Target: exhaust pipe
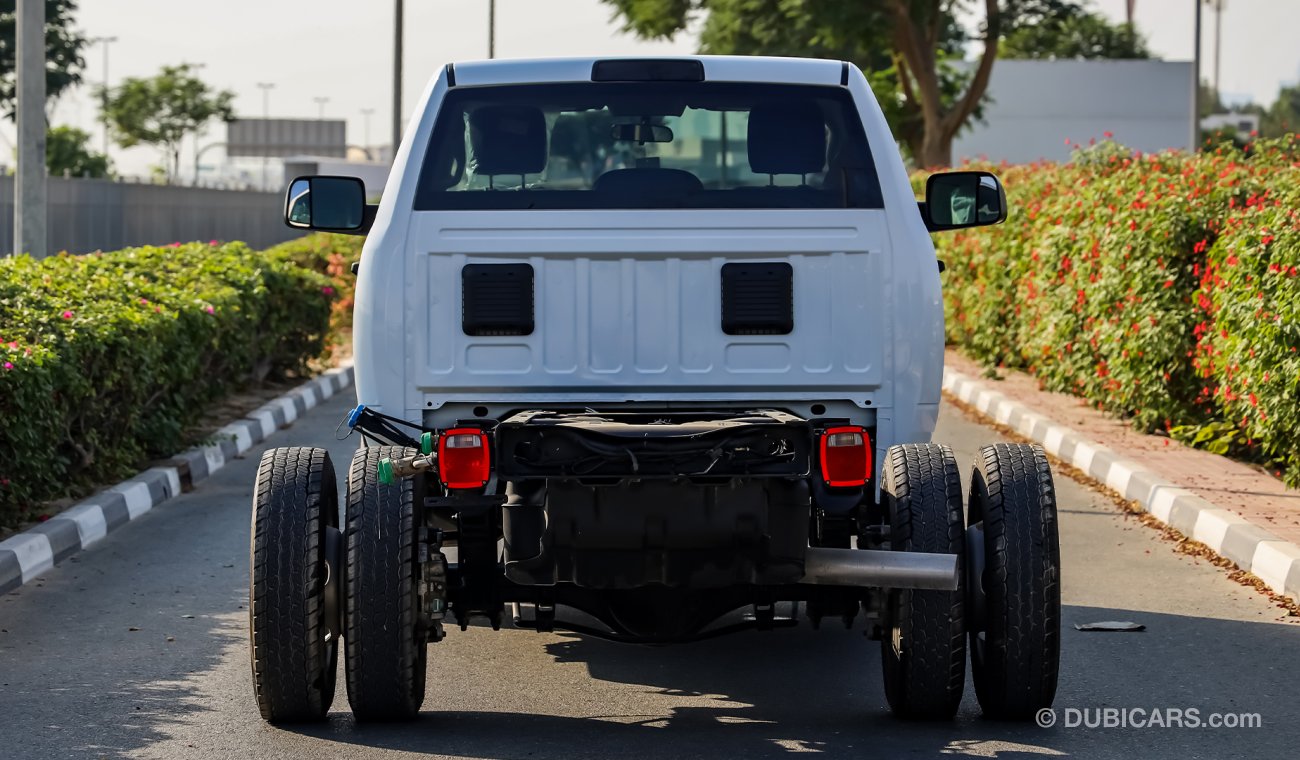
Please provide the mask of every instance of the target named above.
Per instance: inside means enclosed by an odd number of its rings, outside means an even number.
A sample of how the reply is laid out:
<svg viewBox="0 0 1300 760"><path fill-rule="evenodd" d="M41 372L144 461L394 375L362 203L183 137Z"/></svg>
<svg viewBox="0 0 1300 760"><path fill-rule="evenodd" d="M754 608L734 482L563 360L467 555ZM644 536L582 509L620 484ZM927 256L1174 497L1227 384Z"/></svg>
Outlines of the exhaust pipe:
<svg viewBox="0 0 1300 760"><path fill-rule="evenodd" d="M903 589L952 591L957 589L960 569L957 555L896 551L809 547L805 556L805 573L802 583L820 585L872 587Z"/></svg>

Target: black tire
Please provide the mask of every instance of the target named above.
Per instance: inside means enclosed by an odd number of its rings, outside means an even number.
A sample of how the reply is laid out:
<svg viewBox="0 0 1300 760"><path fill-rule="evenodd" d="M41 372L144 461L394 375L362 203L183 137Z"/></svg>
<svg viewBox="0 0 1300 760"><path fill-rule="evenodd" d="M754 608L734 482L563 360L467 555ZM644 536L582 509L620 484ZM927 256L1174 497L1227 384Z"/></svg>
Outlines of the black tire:
<svg viewBox="0 0 1300 760"><path fill-rule="evenodd" d="M326 560L327 530L338 526L338 498L334 468L327 451L317 448L271 448L262 456L255 484L250 543L250 655L255 695L262 718L273 723L313 721L324 718L334 697L339 637L331 632L326 616L325 589L328 570Z"/></svg>
<svg viewBox="0 0 1300 760"><path fill-rule="evenodd" d="M888 615L881 644L883 676L887 701L896 716L912 719L949 719L957 712L963 693L965 680L965 657L964 592L961 577L956 591L893 591L887 607ZM892 550L963 555L964 551L964 528L959 468L949 447L934 444L891 446L883 464L882 496L891 517L890 541Z"/></svg>
<svg viewBox="0 0 1300 760"><path fill-rule="evenodd" d="M420 525L414 481L408 478L387 486L378 483L377 466L382 457L399 458L415 452L401 447L384 446L359 448L352 459L347 494L345 601L345 672L349 703L358 720L378 721L416 718L425 696L426 643L418 628L417 565L417 536Z"/></svg>
<svg viewBox="0 0 1300 760"><path fill-rule="evenodd" d="M970 563L968 567L971 614L970 641L973 675L978 701L986 718L1024 720L1053 703L1058 681L1060 642L1060 566L1056 499L1050 467L1041 446L1023 444L996 444L982 448L975 462L970 491Z"/></svg>

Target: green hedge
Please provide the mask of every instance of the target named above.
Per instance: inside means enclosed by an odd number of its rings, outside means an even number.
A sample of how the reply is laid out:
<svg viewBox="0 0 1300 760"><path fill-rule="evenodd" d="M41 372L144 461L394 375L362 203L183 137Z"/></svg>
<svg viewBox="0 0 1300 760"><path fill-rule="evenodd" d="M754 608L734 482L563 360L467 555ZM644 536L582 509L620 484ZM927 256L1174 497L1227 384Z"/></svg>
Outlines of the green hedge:
<svg viewBox="0 0 1300 760"><path fill-rule="evenodd" d="M1300 145L1292 137L1239 150L1229 147L1192 156L1173 153L1141 155L1109 142L1079 150L1071 163L1002 168L1012 214L1005 226L935 236L940 255L950 265L944 281L948 340L982 362L1030 371L1046 388L1077 394L1149 431L1163 429L1200 446L1269 464L1293 486L1300 486L1300 293L1300 259Z"/></svg>
<svg viewBox="0 0 1300 760"><path fill-rule="evenodd" d="M300 266L320 273L333 280L334 296L330 321L331 327L331 349L347 340L351 330L356 278L351 272L351 265L359 260L365 238L360 236L323 233L317 233L283 243L271 249L269 253L289 260Z"/></svg>
<svg viewBox="0 0 1300 760"><path fill-rule="evenodd" d="M183 433L213 401L244 385L304 372L306 361L323 353L335 284L324 275L298 267L284 254L254 252L241 243L149 247L80 256L61 255L37 261L28 257L0 258L0 524L22 520L36 504L131 474L146 459L174 454L184 443Z"/></svg>

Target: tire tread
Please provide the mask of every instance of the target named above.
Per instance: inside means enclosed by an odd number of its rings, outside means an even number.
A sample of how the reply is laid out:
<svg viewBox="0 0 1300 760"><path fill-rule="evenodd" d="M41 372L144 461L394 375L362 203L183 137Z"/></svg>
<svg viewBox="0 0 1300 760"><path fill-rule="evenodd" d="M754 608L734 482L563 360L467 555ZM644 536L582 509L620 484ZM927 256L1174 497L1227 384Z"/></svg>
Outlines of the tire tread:
<svg viewBox="0 0 1300 760"><path fill-rule="evenodd" d="M960 586L956 591L898 591L893 621L881 643L882 661L887 700L895 714L903 718L950 719L959 707L965 684L965 661L964 592ZM951 449L937 444L907 444L889 448L884 462L882 491L891 508L890 543L894 550L964 555L964 527L960 473ZM894 651L893 632L896 626L904 643L901 653Z"/></svg>
<svg viewBox="0 0 1300 760"><path fill-rule="evenodd" d="M417 636L416 555L417 524L414 485L409 478L387 486L378 482L377 466L381 457L399 458L412 452L402 447L361 447L352 458L347 495L345 602L345 672L349 702L357 719L370 721L410 719L417 716L425 694L425 641Z"/></svg>
<svg viewBox="0 0 1300 760"><path fill-rule="evenodd" d="M325 527L337 524L337 496L334 471L328 452L320 448L291 447L267 449L259 465L254 492L250 552L250 593L249 612L251 665L255 696L262 718L273 723L310 721L323 718L333 700L337 641L325 641L324 598L325 569L323 540Z"/></svg>
<svg viewBox="0 0 1300 760"><path fill-rule="evenodd" d="M986 716L1003 719L1026 719L1053 702L1059 674L1060 627L1060 565L1056 499L1050 467L1043 449L1038 445L1001 443L982 447L975 463L970 496L972 524L982 518L984 525L986 567L982 581L987 600L986 631L983 657L972 657L977 698Z"/></svg>

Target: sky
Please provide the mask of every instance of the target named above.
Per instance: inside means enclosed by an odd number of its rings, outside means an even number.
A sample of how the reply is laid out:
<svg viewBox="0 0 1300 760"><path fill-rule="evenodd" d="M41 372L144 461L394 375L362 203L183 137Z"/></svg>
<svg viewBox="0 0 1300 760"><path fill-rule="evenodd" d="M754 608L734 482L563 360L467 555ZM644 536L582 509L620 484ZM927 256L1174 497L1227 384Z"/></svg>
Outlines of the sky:
<svg viewBox="0 0 1300 760"><path fill-rule="evenodd" d="M315 98L328 98L322 109L327 118L347 118L349 143L365 143L368 123L369 143L386 144L390 132L392 64L393 2L385 0L80 0L77 23L88 37L117 37L109 47L109 81L153 75L164 65L186 62L203 66L197 74L213 86L236 92L236 114L259 118L263 113L263 95L256 83L273 83L268 108L272 117L316 118L322 111ZM621 33L609 7L596 0L497 0L497 57L686 54L694 51L695 39L688 33L671 42L644 42ZM1280 86L1300 81L1300 0L1224 0L1221 87L1228 101L1272 102ZM408 117L426 83L447 62L487 57L487 0L406 0L404 115ZM1191 60L1195 0L1137 0L1135 21L1156 56L1174 60ZM85 86L61 98L54 108L52 124L68 124L88 129L99 146L98 108L89 86L104 82L103 46L95 45L86 50ZM111 145L110 152L120 174L143 175L160 160L157 150L146 147L123 150ZM1204 16L1203 77L1212 77L1214 14L1207 9ZM1125 0L1092 0L1094 7L1117 21L1124 18ZM216 124L199 141L200 146L224 141L224 128ZM14 144L14 127L7 121L0 129L0 143ZM218 147L203 154L204 165L221 163L223 155ZM192 166L192 142L187 140L182 166ZM375 109L368 120L361 109Z"/></svg>

